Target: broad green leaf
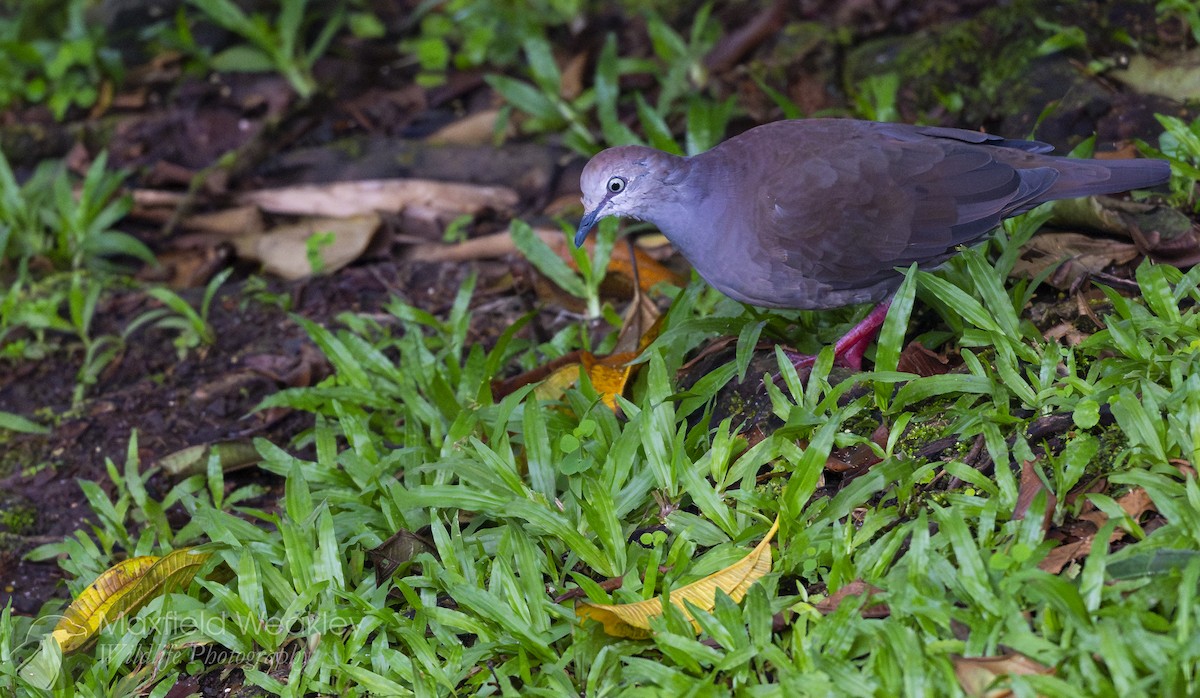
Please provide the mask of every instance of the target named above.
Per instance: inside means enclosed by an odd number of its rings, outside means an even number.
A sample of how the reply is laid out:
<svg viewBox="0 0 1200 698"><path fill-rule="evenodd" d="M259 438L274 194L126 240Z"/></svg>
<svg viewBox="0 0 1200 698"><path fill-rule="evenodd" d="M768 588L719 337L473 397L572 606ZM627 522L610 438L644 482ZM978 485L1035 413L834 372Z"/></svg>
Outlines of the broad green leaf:
<svg viewBox="0 0 1200 698"><path fill-rule="evenodd" d="M12 431L20 433L43 434L49 434L52 430L20 415L13 413L4 411L0 411L0 429Z"/></svg>
<svg viewBox="0 0 1200 698"><path fill-rule="evenodd" d="M993 385L985 376L957 374L943 374L939 375L920 377L900 387L892 403L892 410L897 411L915 403L935 396L953 393L961 393L986 395L992 393Z"/></svg>
<svg viewBox="0 0 1200 698"><path fill-rule="evenodd" d="M218 53L211 58L211 65L216 70L226 72L270 72L276 69L275 63L269 55L259 48L245 44L237 44Z"/></svg>
<svg viewBox="0 0 1200 698"><path fill-rule="evenodd" d="M587 291L581 278L539 237L527 223L515 218L510 225L510 233L515 245L538 270L565 291L579 298L586 298Z"/></svg>

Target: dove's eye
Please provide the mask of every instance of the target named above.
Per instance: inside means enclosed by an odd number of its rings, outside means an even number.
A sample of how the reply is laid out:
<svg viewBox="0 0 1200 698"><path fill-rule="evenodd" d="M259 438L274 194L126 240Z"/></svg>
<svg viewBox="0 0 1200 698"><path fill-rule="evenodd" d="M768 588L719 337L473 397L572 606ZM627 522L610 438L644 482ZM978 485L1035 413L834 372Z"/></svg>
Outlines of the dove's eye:
<svg viewBox="0 0 1200 698"><path fill-rule="evenodd" d="M625 189L626 181L623 177L615 176L608 179L607 188L610 193L619 193Z"/></svg>

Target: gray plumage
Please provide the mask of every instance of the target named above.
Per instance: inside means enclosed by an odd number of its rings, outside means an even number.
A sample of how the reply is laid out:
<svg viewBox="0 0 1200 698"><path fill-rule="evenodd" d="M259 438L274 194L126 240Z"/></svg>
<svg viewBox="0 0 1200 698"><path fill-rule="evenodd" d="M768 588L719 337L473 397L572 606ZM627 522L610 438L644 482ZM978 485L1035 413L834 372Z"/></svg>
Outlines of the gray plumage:
<svg viewBox="0 0 1200 698"><path fill-rule="evenodd" d="M1169 178L1168 162L1155 160L1085 160L1046 155L1052 146L1032 141L1011 140L967 130L836 119L813 119L775 122L754 128L704 153L686 158L639 146L614 147L593 157L580 178L586 212L575 241L580 244L596 221L607 216L629 217L653 222L709 283L734 299L759 306L818 309L884 299L902 279L895 269L915 262L923 266L935 265L954 255L958 246L979 242L1004 219L1051 200L1117 192L1162 184Z"/></svg>

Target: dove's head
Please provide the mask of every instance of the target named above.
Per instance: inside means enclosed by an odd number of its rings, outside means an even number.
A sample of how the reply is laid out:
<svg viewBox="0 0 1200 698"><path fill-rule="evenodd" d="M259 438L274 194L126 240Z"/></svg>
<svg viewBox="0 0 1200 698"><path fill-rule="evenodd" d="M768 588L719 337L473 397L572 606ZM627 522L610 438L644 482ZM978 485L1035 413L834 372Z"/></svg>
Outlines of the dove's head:
<svg viewBox="0 0 1200 698"><path fill-rule="evenodd" d="M682 158L651 148L640 146L622 146L605 150L593 157L584 168L581 177L581 187L585 214L581 220L575 239L576 246L581 245L596 222L605 217L616 216L648 220L666 190L670 189Z"/></svg>

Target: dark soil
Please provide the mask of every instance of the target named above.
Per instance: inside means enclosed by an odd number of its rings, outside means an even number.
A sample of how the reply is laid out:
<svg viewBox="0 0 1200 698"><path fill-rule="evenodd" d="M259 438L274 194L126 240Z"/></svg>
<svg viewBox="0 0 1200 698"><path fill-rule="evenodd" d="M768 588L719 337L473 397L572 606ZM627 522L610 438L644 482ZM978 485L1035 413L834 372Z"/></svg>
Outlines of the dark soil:
<svg viewBox="0 0 1200 698"><path fill-rule="evenodd" d="M314 383L328 373L328 365L291 314L334 327L338 313L385 314L384 305L395 296L435 313L446 313L464 277L473 269L480 273L480 287L485 289L510 270L501 264L410 264L403 267L381 260L297 283L270 282L268 290L292 299L292 311L244 292L242 282L230 282L220 291L209 318L217 338L214 344L189 351L181 360L173 343L175 333L157 330L138 332L79 409L70 407L81 353L68 351L39 362L28 362L0 375L0 410L27 415L51 415L56 424L49 437L21 436L10 438L1 461L5 474L0 480L5 516L0 564L0 608L11 598L15 612L34 615L47 599L66 594L57 564L23 561L22 556L38 545L59 540L87 527L90 510L76 481L83 479L99 482L111 496L112 485L105 466L107 458L123 467L132 431L137 430L137 457L143 469L188 446L261 437L281 445L312 424L309 416L278 410L254 411L260 400L282 388ZM102 311L98 333L118 331L155 302L141 293L113 296ZM479 341L496 337L512 318L530 309L517 294L509 312L487 313L474 330ZM226 485L232 488L255 482L281 491L282 480L253 468L229 474ZM161 472L148 485L160 497L173 483ZM476 303L488 300L486 290L476 295Z"/></svg>

